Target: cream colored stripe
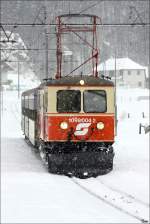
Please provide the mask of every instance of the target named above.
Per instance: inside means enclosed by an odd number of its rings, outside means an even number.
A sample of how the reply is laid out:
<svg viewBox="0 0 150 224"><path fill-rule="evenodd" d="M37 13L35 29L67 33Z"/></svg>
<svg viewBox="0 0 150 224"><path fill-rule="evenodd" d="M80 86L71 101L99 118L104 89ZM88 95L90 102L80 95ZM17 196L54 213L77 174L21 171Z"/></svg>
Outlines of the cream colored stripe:
<svg viewBox="0 0 150 224"><path fill-rule="evenodd" d="M101 116L107 117L108 116L112 117L115 115L113 114L106 113L104 114L88 114L84 113L86 114L80 113L76 114L72 114L68 113L70 114L63 113L65 114L51 113L45 113L45 115L52 116L59 116L57 117L61 116L64 117L62 116L72 117L73 116L74 117L85 116L83 117L87 116L85 117L98 116L96 117Z"/></svg>

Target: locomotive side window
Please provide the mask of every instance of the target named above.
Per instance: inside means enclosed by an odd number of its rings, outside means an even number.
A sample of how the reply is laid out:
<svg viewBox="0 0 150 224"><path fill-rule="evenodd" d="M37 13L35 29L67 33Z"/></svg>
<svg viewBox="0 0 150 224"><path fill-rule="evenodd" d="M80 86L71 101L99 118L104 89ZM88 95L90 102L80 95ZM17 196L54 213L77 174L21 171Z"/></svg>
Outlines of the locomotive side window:
<svg viewBox="0 0 150 224"><path fill-rule="evenodd" d="M60 112L80 112L81 108L81 92L78 90L59 90L57 93L57 111Z"/></svg>
<svg viewBox="0 0 150 224"><path fill-rule="evenodd" d="M84 90L83 97L83 106L84 112L89 113L103 113L107 111L107 107L106 92L103 90L86 90L85 92Z"/></svg>
<svg viewBox="0 0 150 224"><path fill-rule="evenodd" d="M44 98L43 100L44 96L42 92L40 95L40 108L43 108L43 106Z"/></svg>
<svg viewBox="0 0 150 224"><path fill-rule="evenodd" d="M30 110L34 110L35 108L34 95L29 95L29 108Z"/></svg>
<svg viewBox="0 0 150 224"><path fill-rule="evenodd" d="M45 112L47 112L48 100L48 92L45 92L44 99L44 108Z"/></svg>
<svg viewBox="0 0 150 224"><path fill-rule="evenodd" d="M37 109L40 110L40 93L38 91L37 98Z"/></svg>
<svg viewBox="0 0 150 224"><path fill-rule="evenodd" d="M36 100L36 96L37 98L36 94L29 94L31 95L22 96L22 114L27 117L31 119L31 120L35 120L36 118L36 103L37 105Z"/></svg>

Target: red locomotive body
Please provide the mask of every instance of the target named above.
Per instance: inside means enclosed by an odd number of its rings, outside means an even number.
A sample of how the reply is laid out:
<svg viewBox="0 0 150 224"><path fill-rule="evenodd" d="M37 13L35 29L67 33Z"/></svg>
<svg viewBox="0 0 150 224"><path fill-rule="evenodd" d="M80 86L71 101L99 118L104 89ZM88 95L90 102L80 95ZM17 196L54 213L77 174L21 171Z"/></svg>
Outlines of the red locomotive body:
<svg viewBox="0 0 150 224"><path fill-rule="evenodd" d="M95 116L93 115L88 115L83 114L82 116L77 115L73 116L52 116L50 115L45 117L46 122L45 131L45 140L48 141L65 141L70 139L71 140L75 142L80 141L94 142L100 141L109 142L113 142L114 140L114 114L102 115ZM69 125L67 130L62 130L60 126L61 122L65 122ZM97 124L101 122L104 124L105 128L102 130L100 132L98 128L97 130ZM68 131L69 128L69 133Z"/></svg>

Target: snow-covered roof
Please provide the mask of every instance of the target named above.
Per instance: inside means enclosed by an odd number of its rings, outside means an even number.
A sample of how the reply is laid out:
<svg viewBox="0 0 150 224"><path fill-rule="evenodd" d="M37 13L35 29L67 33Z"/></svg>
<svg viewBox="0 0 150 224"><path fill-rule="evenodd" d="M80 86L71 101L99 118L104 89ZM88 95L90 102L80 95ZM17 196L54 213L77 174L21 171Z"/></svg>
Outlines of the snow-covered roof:
<svg viewBox="0 0 150 224"><path fill-rule="evenodd" d="M132 70L130 69L144 70L142 69L146 70L147 75L148 73L148 68L139 64L135 62L129 58L111 58L102 63L98 65L98 71L110 71L115 70L115 59L116 61L116 70Z"/></svg>

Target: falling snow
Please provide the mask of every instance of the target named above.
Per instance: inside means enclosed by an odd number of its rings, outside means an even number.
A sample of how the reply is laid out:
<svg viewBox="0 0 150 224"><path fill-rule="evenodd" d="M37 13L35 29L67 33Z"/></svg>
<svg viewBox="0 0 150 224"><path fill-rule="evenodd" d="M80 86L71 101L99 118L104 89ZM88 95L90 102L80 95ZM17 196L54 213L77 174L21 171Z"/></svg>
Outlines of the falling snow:
<svg viewBox="0 0 150 224"><path fill-rule="evenodd" d="M148 90L131 89L117 89L118 115L118 132L114 146L115 150L114 168L113 171L106 175L100 176L96 178L81 179L51 174L50 175L42 163L38 154L33 151L30 146L25 143L20 126L20 100L17 96L17 92L4 91L3 96L3 100L4 104L2 114L2 204L2 223L74 223L141 223L135 216L148 220L149 188L149 134L145 134L143 129L139 135L139 122L148 123L148 100L143 100L139 101L137 97L148 95ZM89 190L93 193L89 194L84 188ZM122 212L118 207L124 210L129 213ZM144 119L142 116L142 111L145 115ZM98 195L96 198L93 194Z"/></svg>

